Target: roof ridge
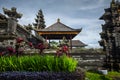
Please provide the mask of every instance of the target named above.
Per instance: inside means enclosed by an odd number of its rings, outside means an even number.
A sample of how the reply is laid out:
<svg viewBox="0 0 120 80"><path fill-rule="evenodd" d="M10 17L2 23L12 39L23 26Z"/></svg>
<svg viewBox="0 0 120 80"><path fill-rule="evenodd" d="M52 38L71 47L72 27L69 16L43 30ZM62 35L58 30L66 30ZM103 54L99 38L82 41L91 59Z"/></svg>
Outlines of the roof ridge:
<svg viewBox="0 0 120 80"><path fill-rule="evenodd" d="M58 22L70 29L74 30L76 30L72 28L60 22Z"/></svg>
<svg viewBox="0 0 120 80"><path fill-rule="evenodd" d="M81 29L75 29L68 26L59 21L58 21L53 24L43 29L37 31L81 31Z"/></svg>

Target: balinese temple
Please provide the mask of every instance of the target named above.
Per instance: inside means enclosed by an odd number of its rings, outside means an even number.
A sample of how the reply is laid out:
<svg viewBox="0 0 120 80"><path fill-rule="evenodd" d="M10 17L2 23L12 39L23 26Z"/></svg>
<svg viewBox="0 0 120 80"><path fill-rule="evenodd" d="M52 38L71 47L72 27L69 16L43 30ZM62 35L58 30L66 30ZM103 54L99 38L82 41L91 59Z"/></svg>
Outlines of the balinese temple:
<svg viewBox="0 0 120 80"><path fill-rule="evenodd" d="M18 18L21 18L22 16L22 14L18 13L15 7L12 7L10 10L5 8L3 8L3 10L4 14L1 14L0 12L0 46L7 47L5 46L10 46L15 47L16 43L16 39L19 38L23 38L26 43L32 42L33 44L34 45L39 44L37 43L42 42L45 40L41 37L39 38L35 36L31 33L30 32L30 31L19 24L18 23Z"/></svg>
<svg viewBox="0 0 120 80"><path fill-rule="evenodd" d="M114 1L116 0L112 0L111 4L110 2L110 7L103 10L106 12L100 17L100 20L104 20L105 22L106 23L102 25L102 32L100 34L102 40L98 42L100 43L100 44L103 48L103 49L106 53L105 63L104 67L110 70L113 70L120 71L120 2L118 0Z"/></svg>
<svg viewBox="0 0 120 80"><path fill-rule="evenodd" d="M40 35L44 37L46 39L63 39L64 36L66 39L73 39L76 35L80 33L82 29L75 29L71 28L60 22L60 19L58 19L57 22L48 27L37 31L39 34Z"/></svg>
<svg viewBox="0 0 120 80"><path fill-rule="evenodd" d="M50 41L51 40L59 40L63 39L64 36L67 40L69 40L71 48L72 46L72 39L80 33L82 29L74 29L60 22L60 19L58 19L57 22L46 28L38 30L36 30L39 35L45 38L45 39Z"/></svg>

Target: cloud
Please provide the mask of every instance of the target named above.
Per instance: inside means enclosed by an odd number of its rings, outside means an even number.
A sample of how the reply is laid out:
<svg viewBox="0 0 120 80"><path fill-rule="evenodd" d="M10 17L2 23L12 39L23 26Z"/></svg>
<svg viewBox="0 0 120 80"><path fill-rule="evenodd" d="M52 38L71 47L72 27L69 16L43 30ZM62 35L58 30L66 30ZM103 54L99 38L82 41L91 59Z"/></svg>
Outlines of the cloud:
<svg viewBox="0 0 120 80"><path fill-rule="evenodd" d="M21 19L20 18L18 24L19 22L22 26L23 25L31 24L36 21L34 19L36 18L36 14L28 14L24 16L24 14Z"/></svg>
<svg viewBox="0 0 120 80"><path fill-rule="evenodd" d="M81 18L73 18L62 15L58 15L62 17L58 17L61 19L61 22L70 27L77 29L78 28L82 28L82 33L81 31L79 35L78 33L78 37L77 35L74 39L77 39L82 41L86 44L88 44L88 47L100 47L98 43L98 42L100 39L100 35L99 34L101 31L101 23L103 22L95 18L94 19L84 18L79 19ZM57 15L53 14L54 15L47 15L47 22L48 26L53 25L50 23L55 23L57 18Z"/></svg>
<svg viewBox="0 0 120 80"><path fill-rule="evenodd" d="M98 9L96 8L102 7L103 2L105 1L103 0L98 0L90 1L86 0L82 2L86 3L87 3L87 4L80 6L79 10L87 10ZM88 6L88 4L89 4L89 5Z"/></svg>
<svg viewBox="0 0 120 80"><path fill-rule="evenodd" d="M44 14L45 22L46 20L46 25L49 26L56 22L57 18L60 18L62 23L76 29L77 28L81 28L82 26L82 32L77 36L73 39L78 39L84 42L84 43L89 45L89 47L100 47L98 43L99 39L100 41L100 37L99 33L101 32L101 24L105 22L98 20L98 19L104 12L104 8L110 7L109 6L109 2L110 4L111 0L77 0L33 0L35 1L31 0L1 0L0 4L0 8L5 7L10 9L12 6L17 7L17 11L22 13L23 15L23 16L19 21L20 24L22 25L26 25L30 23L31 24L36 21L33 19L36 18L36 15L39 9L42 9ZM0 13L2 13L2 10L0 10Z"/></svg>

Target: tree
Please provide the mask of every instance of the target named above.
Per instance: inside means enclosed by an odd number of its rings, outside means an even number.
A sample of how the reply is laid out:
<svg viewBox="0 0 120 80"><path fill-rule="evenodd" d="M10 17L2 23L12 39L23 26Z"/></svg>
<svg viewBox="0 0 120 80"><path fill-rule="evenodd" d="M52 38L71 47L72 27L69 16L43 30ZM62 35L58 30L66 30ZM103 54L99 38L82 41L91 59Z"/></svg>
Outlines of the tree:
<svg viewBox="0 0 120 80"><path fill-rule="evenodd" d="M50 43L50 47L53 49L57 49L57 48L59 44L58 42L52 41Z"/></svg>

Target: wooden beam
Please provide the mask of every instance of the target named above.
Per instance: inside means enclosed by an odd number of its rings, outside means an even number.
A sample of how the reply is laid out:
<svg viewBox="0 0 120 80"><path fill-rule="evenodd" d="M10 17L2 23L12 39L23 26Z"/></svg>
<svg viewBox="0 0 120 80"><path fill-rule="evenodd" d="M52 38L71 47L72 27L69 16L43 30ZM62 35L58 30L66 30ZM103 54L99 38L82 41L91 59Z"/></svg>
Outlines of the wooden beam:
<svg viewBox="0 0 120 80"><path fill-rule="evenodd" d="M70 48L72 52L72 37L70 35Z"/></svg>
<svg viewBox="0 0 120 80"><path fill-rule="evenodd" d="M69 31L65 31L61 32L57 31L59 32L55 31L53 32L38 32L39 35L52 34L76 34L76 35L80 32L78 31L71 31L73 32Z"/></svg>

